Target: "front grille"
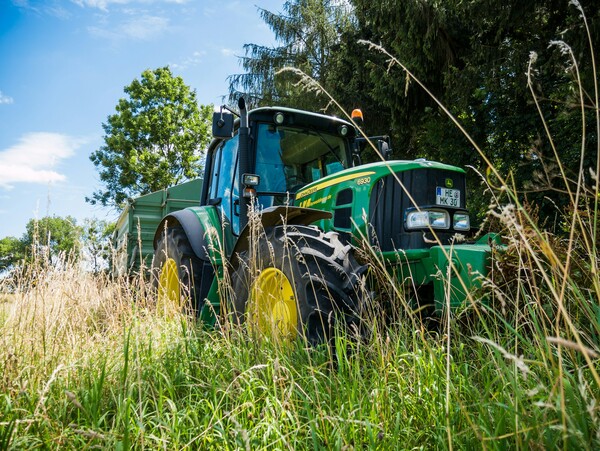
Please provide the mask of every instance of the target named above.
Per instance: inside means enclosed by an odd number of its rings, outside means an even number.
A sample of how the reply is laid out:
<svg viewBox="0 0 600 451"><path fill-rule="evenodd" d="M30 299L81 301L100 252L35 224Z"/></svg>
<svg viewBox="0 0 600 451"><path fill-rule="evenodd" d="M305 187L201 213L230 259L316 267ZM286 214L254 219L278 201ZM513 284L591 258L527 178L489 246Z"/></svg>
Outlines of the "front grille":
<svg viewBox="0 0 600 451"><path fill-rule="evenodd" d="M452 187L461 191L460 207L455 209L445 208L450 211L465 210L465 178L463 173L437 169L420 168L396 173L399 182L394 175L386 176L377 181L371 193L370 202L370 208L371 242L383 251L391 251L401 249L412 249L432 246L434 238L430 232L405 230L404 224L406 209L417 206L421 208L435 206L436 200L436 186L445 187L447 179L452 180ZM455 232L450 231L440 231L436 233L443 244L448 243ZM410 193L415 203L412 202L402 186Z"/></svg>

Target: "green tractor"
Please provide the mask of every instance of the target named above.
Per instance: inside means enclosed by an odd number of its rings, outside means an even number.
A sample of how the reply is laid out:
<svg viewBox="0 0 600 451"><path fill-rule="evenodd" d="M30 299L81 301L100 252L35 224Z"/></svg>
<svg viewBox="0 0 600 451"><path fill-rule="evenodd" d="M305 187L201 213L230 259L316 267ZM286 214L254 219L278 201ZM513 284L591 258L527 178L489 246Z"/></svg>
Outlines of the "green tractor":
<svg viewBox="0 0 600 451"><path fill-rule="evenodd" d="M426 160L361 163L361 147L366 142L352 123L335 117L281 107L266 107L248 111L242 98L237 113L226 107L215 114L213 121L213 140L208 149L200 205L171 213L162 219L154 238L153 274L159 298L176 305L183 299L202 320L212 325L227 313L261 334L276 334L288 337L303 336L312 343L323 341L338 320L347 325L358 321L370 288L363 285L368 265L358 263L355 249L369 247L390 273L402 282L409 280L436 312L464 305L469 291L480 284L480 279L488 273L491 250L488 236L470 244L455 244L455 236L469 234L470 223L466 205L465 172L460 168ZM383 156L389 152L388 143L379 136L377 148Z"/></svg>

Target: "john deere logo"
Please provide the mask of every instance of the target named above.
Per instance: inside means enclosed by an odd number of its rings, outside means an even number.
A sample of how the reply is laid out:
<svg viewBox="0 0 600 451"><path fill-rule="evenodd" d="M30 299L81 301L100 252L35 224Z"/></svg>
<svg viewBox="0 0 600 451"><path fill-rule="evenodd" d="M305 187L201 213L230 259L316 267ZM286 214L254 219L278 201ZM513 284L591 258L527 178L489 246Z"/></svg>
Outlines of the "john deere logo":
<svg viewBox="0 0 600 451"><path fill-rule="evenodd" d="M446 178L445 180L445 184L446 188L452 188L453 186L453 180L449 178Z"/></svg>

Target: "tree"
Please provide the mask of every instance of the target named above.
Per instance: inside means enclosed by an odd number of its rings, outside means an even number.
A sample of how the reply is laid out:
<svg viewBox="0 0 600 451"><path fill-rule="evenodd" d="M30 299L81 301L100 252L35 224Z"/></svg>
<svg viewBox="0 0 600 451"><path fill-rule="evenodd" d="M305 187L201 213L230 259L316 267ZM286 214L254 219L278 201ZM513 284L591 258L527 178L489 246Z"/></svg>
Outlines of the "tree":
<svg viewBox="0 0 600 451"><path fill-rule="evenodd" d="M51 264L55 264L62 258L66 258L75 260L79 259L81 248L81 228L76 224L76 220L71 215L64 218L56 216L49 216L38 219L31 219L26 226L26 232L21 240L22 244L26 250L27 258L41 258Z"/></svg>
<svg viewBox="0 0 600 451"><path fill-rule="evenodd" d="M22 265L27 265L35 261L39 264L56 264L65 258L71 261L79 261L83 256L96 274L104 267L108 266L111 256L112 244L111 240L116 224L96 219L85 219L83 226L78 226L75 219L69 216L64 218L55 216L48 216L40 219L31 219L26 226L26 231L21 238L7 237L0 239L0 273L7 270L9 271Z"/></svg>
<svg viewBox="0 0 600 451"><path fill-rule="evenodd" d="M0 273L10 270L19 264L25 257L25 250L24 243L20 240L14 237L7 237L0 239Z"/></svg>
<svg viewBox="0 0 600 451"><path fill-rule="evenodd" d="M293 107L316 110L328 102L319 102L307 95L296 85L298 77L290 73L276 74L279 69L288 66L297 68L319 81L324 81L333 57L332 50L339 41L341 33L351 26L351 15L347 4L338 0L288 0L283 5L284 13L274 13L259 7L260 16L273 32L281 45L272 48L250 43L243 45L247 55L240 60L246 73L230 76L230 100L234 100L243 94L251 103L263 105L274 104L282 104Z"/></svg>
<svg viewBox="0 0 600 451"><path fill-rule="evenodd" d="M542 209L548 208L545 215L553 215L564 200L558 192L566 187L546 172L552 165L552 155L542 122L533 103L526 74L531 52L539 54L533 73L534 88L540 101L544 117L560 148L560 159L572 179L577 179L582 139L581 114L572 62L551 42L562 39L571 46L578 62L585 93L594 93L594 75L584 24L580 17L579 4L588 14L593 42L597 43L600 36L600 14L595 1L583 0L578 3L556 0L490 2L486 0L431 2L416 0L394 0L383 2L354 0L360 32L374 42L379 43L411 69L462 123L495 166L505 175L512 174L518 188ZM391 69L376 56L370 60L375 64L364 64L373 84L370 90L373 102L389 112L398 157L427 157L462 166L471 165L484 169L480 160L457 129L416 83L408 83L399 68ZM594 129L589 127L585 139L588 144L586 167L595 167L597 140ZM589 104L588 115L593 116L594 106ZM554 190L553 199L547 199L548 190Z"/></svg>
<svg viewBox="0 0 600 451"><path fill-rule="evenodd" d="M81 237L83 249L94 273L97 273L110 265L112 248L112 239L117 223L94 219L85 219Z"/></svg>
<svg viewBox="0 0 600 451"><path fill-rule="evenodd" d="M103 124L104 134L104 144L89 157L100 172L100 179L105 185L104 189L94 192L91 198L85 199L92 204L119 207L129 198L169 187L188 179L197 177L201 168L201 154L209 142L213 105L198 106L195 92L186 85L181 77L174 77L168 67L147 70L137 79L123 89L128 98L121 98L116 107L116 113L108 117L107 122Z"/></svg>

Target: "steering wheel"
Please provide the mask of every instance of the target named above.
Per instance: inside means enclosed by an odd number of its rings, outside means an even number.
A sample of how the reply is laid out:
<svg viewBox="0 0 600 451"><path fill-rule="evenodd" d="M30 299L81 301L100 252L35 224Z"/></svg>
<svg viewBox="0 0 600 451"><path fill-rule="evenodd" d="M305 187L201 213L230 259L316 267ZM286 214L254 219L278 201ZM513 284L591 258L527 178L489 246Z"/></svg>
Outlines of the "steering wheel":
<svg viewBox="0 0 600 451"><path fill-rule="evenodd" d="M293 176L287 177L286 181L288 189L288 191L293 192L295 192L304 186L305 184L301 178L295 175L291 175Z"/></svg>

